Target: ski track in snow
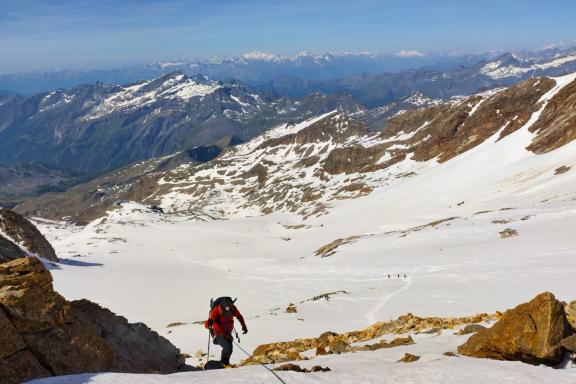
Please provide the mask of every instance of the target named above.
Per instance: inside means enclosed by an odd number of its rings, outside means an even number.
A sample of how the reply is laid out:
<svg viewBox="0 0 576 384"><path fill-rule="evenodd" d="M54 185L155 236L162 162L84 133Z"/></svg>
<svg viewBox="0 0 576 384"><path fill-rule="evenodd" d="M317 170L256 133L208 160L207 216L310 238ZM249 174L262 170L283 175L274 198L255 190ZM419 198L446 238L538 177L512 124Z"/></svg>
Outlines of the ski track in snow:
<svg viewBox="0 0 576 384"><path fill-rule="evenodd" d="M408 277L404 280L405 284L398 290L393 292L386 295L381 298L378 302L366 315L367 321L371 324L375 323L381 319L377 316L384 307L389 300L395 296L396 296L410 288L413 284L411 277Z"/></svg>

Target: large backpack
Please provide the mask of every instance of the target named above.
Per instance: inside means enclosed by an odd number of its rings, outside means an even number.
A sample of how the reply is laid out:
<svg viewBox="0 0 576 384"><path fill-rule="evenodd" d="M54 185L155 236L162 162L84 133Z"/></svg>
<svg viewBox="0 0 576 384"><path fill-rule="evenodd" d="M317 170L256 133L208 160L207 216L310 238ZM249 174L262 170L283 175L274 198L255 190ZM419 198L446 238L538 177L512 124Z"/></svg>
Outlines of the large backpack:
<svg viewBox="0 0 576 384"><path fill-rule="evenodd" d="M214 300L215 299L211 299L210 304L211 309L212 309L219 305L224 304L230 304L231 306L235 303L237 299L233 299L230 297L225 297L227 296L223 297L220 297Z"/></svg>
<svg viewBox="0 0 576 384"><path fill-rule="evenodd" d="M210 302L210 308L211 306L210 312L216 307L219 305L224 304L230 304L231 308L237 299L233 299L230 297L224 296L226 297L220 297L216 299L211 299ZM209 329L209 330L212 337L215 337L214 332L212 328Z"/></svg>

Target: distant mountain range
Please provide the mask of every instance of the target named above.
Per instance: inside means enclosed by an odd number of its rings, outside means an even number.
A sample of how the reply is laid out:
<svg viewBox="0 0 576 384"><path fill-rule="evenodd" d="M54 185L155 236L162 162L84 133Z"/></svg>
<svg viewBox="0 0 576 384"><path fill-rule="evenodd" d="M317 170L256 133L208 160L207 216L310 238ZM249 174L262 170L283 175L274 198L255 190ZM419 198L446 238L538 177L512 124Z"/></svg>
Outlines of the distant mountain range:
<svg viewBox="0 0 576 384"><path fill-rule="evenodd" d="M32 94L101 81L110 84L121 84L134 82L145 79L153 79L171 72L180 71L189 76L202 74L214 79L225 81L232 79L237 79L252 85L268 82L280 77L287 76L315 80L328 80L362 74L377 74L385 72L396 72L425 67L438 70L444 70L461 65L470 65L479 61L495 57L496 53L484 53L471 55L457 54L435 54L406 50L393 55L378 53L326 53L322 54L302 53L291 56L278 56L263 52L250 52L239 57L223 57L206 60L182 60L139 65L106 70L43 70L26 73L0 75L0 89L23 94Z"/></svg>
<svg viewBox="0 0 576 384"><path fill-rule="evenodd" d="M481 62L489 62L504 52L485 52L473 54L454 53L442 54L429 53L412 50L404 50L394 54L364 52L358 53L333 53L315 54L306 52L290 56L279 56L263 52L250 52L238 57L222 57L206 60L181 60L103 70L42 70L26 73L0 75L0 90L24 94L32 94L80 85L94 83L98 81L110 84L122 84L156 78L175 71L180 71L189 76L202 74L216 80L226 81L232 79L236 79L252 85L286 81L282 78L296 78L311 81L324 81L347 78L362 75L378 75L386 72L395 73L419 69L444 72L462 67L471 67ZM510 53L524 66L531 62L546 61L569 54L573 49L548 49L543 51Z"/></svg>
<svg viewBox="0 0 576 384"><path fill-rule="evenodd" d="M336 80L324 81L285 76L273 80L258 87L262 90L290 97L300 97L311 92L321 92L325 93L346 92L369 108L382 106L409 96L416 92L421 92L429 97L442 99L458 95L468 95L486 89L502 86L508 86L531 77L546 76L557 76L576 71L576 50L564 50L553 55L535 56L523 56L507 53L488 60L481 60L466 66L462 65L445 70L422 68L397 73L363 74Z"/></svg>
<svg viewBox="0 0 576 384"><path fill-rule="evenodd" d="M396 73L354 76L334 81L312 80L288 76L257 86L252 86L237 80L220 81L202 75L188 76L180 70L156 78L123 85L96 83L37 94L29 97L11 94L0 96L0 161L10 169L32 163L47 165L46 172L31 172L17 183L5 184L0 196L9 196L9 202L17 201L19 196L46 190L59 190L79 180L147 159L165 156L199 147L208 148L206 153L247 141L274 125L291 123L336 110L363 122L369 131L385 131L389 120L407 110L433 106L486 90L508 86L535 76L555 76L576 71L576 51L564 50L535 57L508 54L447 70L418 69ZM256 55L243 58L244 62L278 63L290 59ZM201 162L211 157L200 150L192 157ZM316 58L324 62L327 58Z"/></svg>

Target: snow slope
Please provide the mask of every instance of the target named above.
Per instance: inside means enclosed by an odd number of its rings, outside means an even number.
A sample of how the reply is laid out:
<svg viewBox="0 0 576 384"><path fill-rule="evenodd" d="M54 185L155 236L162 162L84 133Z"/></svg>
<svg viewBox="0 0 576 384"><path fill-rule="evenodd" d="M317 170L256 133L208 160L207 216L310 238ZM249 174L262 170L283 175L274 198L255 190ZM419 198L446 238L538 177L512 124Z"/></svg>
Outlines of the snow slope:
<svg viewBox="0 0 576 384"><path fill-rule="evenodd" d="M413 171L415 176L400 178L362 198L333 201L329 214L304 220L296 214L281 211L264 216L237 215L219 220L192 219L186 215L164 215L151 212L144 206L131 202L84 228L44 221L40 225L56 248L64 263L52 266L56 289L68 299L89 298L134 321L143 321L186 352L206 351L207 331L197 323L207 317L209 298L227 294L238 298L238 306L247 319L249 334L242 337L241 346L251 352L258 344L316 336L325 331L348 331L410 312L419 315L457 316L508 309L548 289L562 300L574 300L576 203L576 140L547 154L536 155L524 149L534 135L528 131L545 105L523 127L498 141L499 133L473 149L440 165L433 160L421 164L408 159L384 171L393 174ZM301 363L305 366L328 365L334 372L311 374L281 373L287 382L337 383L368 382L461 383L508 382L513 383L576 382L576 369L556 370L519 363L446 357L441 353L455 350L466 338L446 333L440 337L417 335L415 345L387 350L322 357ZM106 374L39 380L43 383L93 383L274 382L274 378L261 367L247 367L232 371L178 374L164 377ZM328 257L314 256L317 249L335 240L349 238ZM394 363L407 351L424 357L413 364ZM541 98L545 103L574 77L557 79L558 86ZM313 296L338 291L330 300L307 301ZM298 314L283 312L290 302L297 305ZM502 238L501 231L514 230L517 236ZM571 167L567 172L555 175L555 170L562 166ZM234 352L234 362L244 357L239 350ZM177 322L186 324L168 328L168 324Z"/></svg>

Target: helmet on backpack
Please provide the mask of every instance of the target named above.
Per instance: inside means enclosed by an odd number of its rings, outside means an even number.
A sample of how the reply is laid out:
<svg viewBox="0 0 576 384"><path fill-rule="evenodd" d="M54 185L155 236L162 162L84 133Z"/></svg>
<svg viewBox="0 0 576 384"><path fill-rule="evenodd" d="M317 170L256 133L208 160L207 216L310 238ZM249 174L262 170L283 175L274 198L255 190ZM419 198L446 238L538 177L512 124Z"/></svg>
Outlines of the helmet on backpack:
<svg viewBox="0 0 576 384"><path fill-rule="evenodd" d="M233 306L237 299L233 299L230 297L220 297L214 300L212 298L210 304L212 309L219 305L223 311L227 312L231 312Z"/></svg>

